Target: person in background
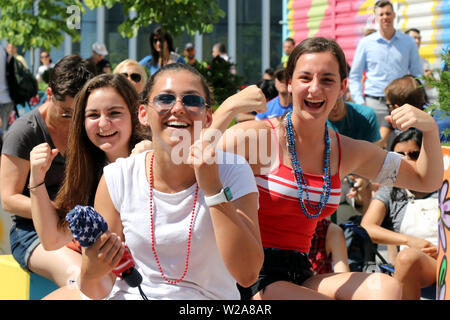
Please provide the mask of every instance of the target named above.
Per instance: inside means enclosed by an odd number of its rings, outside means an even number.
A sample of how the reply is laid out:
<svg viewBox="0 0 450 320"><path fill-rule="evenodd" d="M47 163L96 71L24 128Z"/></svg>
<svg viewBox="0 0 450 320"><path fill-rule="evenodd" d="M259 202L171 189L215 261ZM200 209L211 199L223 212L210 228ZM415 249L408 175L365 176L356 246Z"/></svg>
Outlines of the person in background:
<svg viewBox="0 0 450 320"><path fill-rule="evenodd" d="M0 129L1 129L0 136L3 140L3 136L6 131L8 127L8 120L11 113L15 110L14 106L14 102L12 100L10 96L7 78L6 75L6 71L7 54L3 47L0 46L0 118L1 122Z"/></svg>
<svg viewBox="0 0 450 320"><path fill-rule="evenodd" d="M393 277L402 284L402 299L420 299L421 289L431 285L436 282L438 229L439 208L438 203L438 191L430 192L419 192L403 188L391 187L381 187L377 192L360 224L366 229L372 240L376 243L400 246L400 250L394 262L395 271ZM401 154L412 163L416 162L421 154L422 140L422 133L418 130L413 128L404 131L394 138L391 148L394 152Z"/></svg>
<svg viewBox="0 0 450 320"><path fill-rule="evenodd" d="M131 59L126 59L117 65L113 72L115 74L121 74L127 78L133 85L138 93L139 95L143 91L148 80L148 77L145 68L141 65L135 60Z"/></svg>
<svg viewBox="0 0 450 320"><path fill-rule="evenodd" d="M345 236L341 227L327 219L324 219L318 222L313 238L311 242L311 247L308 256L308 258L311 264L313 273L316 275L329 273L350 272Z"/></svg>
<svg viewBox="0 0 450 320"><path fill-rule="evenodd" d="M402 77L394 80L386 87L385 92L387 102L390 111L394 110L400 106L407 104L411 105L421 110L423 110L426 106L426 95L422 84L411 75L406 75ZM441 144L449 141L450 137L445 134L445 130L450 128L450 121L449 117L441 116L444 114L439 110L433 110L432 115L438 126ZM401 131L397 130L394 130L394 135L397 135ZM392 141L388 141L384 144L389 146Z"/></svg>
<svg viewBox="0 0 450 320"><path fill-rule="evenodd" d="M41 64L38 69L36 76L37 81L40 82L44 73L45 72L54 67L54 65L50 56L49 52L45 51L41 51L40 56L40 60ZM48 79L47 81L43 80L48 83Z"/></svg>
<svg viewBox="0 0 450 320"><path fill-rule="evenodd" d="M274 80L274 70L271 68L267 68L264 72L262 79L265 80Z"/></svg>
<svg viewBox="0 0 450 320"><path fill-rule="evenodd" d="M13 224L10 231L10 242L12 254L21 267L28 271L33 272L50 279L59 286L64 286L74 279L70 273L71 267L79 261L79 255L68 248L64 248L54 251L47 251L41 243L32 220L32 206L30 194L40 188L45 189L51 201L55 200L56 195L64 179L65 159L68 148L67 142L72 120L74 100L84 83L94 76L89 70L87 65L79 55L70 55L61 59L51 71L50 80L46 93L48 98L46 102L16 120L6 134L2 150L0 171L1 203L4 210L12 214ZM39 181L31 180L30 173L30 153L34 147L46 142L52 149L58 149L46 175Z"/></svg>
<svg viewBox="0 0 450 320"><path fill-rule="evenodd" d="M294 39L289 37L288 39L287 37L283 43L283 48L284 56L283 54L281 61L281 65L277 68L286 68L287 62L289 58L289 56L295 47L295 43Z"/></svg>
<svg viewBox="0 0 450 320"><path fill-rule="evenodd" d="M108 55L108 52L105 45L97 42L92 45L92 55L88 60L95 68L97 72L97 74L110 73L111 69L111 65L109 61L104 58Z"/></svg>
<svg viewBox="0 0 450 320"><path fill-rule="evenodd" d="M219 43L214 44L212 48L212 56L213 58L220 57L226 61L230 61L230 57L228 55L225 44L223 42L219 42Z"/></svg>
<svg viewBox="0 0 450 320"><path fill-rule="evenodd" d="M274 76L275 80L275 87L278 93L277 97L267 102L267 111L263 113L257 113L255 119L258 120L262 120L282 116L292 109L292 99L291 95L288 90L288 85L286 84L285 69L280 69L275 72Z"/></svg>
<svg viewBox="0 0 450 320"><path fill-rule="evenodd" d="M196 59L196 50L192 43L188 43L185 45L184 54L186 63L193 67L197 70L203 75L206 69L206 63L202 63L202 62Z"/></svg>
<svg viewBox="0 0 450 320"><path fill-rule="evenodd" d="M426 98L428 102L428 103L433 104L437 102L438 94L437 89L432 87L425 87L426 94ZM414 40L415 41L418 48L420 50L422 38L419 30L415 28L410 28L404 32L407 34L411 36ZM421 57L420 58L424 72L424 76L433 78L434 79L433 71L430 63L425 59Z"/></svg>
<svg viewBox="0 0 450 320"><path fill-rule="evenodd" d="M6 51L7 49L8 54L12 56L17 60L21 62L25 67L25 68L29 69L29 68L24 57L21 55L17 53L17 47L14 45L10 43L8 43L7 47Z"/></svg>
<svg viewBox="0 0 450 320"><path fill-rule="evenodd" d="M145 57L138 62L148 69L150 76L152 75L163 66L172 63L178 62L185 63L185 60L180 55L176 53L174 48L173 39L170 33L163 31L161 27L156 27L151 33L149 37L149 42L150 46L151 54Z"/></svg>
<svg viewBox="0 0 450 320"><path fill-rule="evenodd" d="M396 31L394 27L395 14L391 2L387 0L381 0L376 2L374 8L375 18L380 27L378 31L362 38L358 43L353 60L349 76L349 86L352 99L356 104L370 106L377 114L378 122L382 139L387 140L391 130L391 125L384 119L389 113L386 103L384 92L385 87L393 80L406 74L411 74L417 77L423 74L423 69L417 46L412 38L402 32ZM366 79L364 82L364 92L363 90L362 77L365 70L366 72Z"/></svg>

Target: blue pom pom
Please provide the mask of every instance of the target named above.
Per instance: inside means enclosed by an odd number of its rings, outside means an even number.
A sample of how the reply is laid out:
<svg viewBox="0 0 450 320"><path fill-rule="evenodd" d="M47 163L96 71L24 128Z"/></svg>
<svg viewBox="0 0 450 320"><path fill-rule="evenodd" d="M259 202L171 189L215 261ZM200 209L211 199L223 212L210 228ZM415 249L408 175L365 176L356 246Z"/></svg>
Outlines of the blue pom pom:
<svg viewBox="0 0 450 320"><path fill-rule="evenodd" d="M66 215L66 220L69 224L69 228L73 235L75 239L79 242L81 246L86 248L92 246L93 244L108 228L107 222L104 219L93 207L89 206L81 206L77 205Z"/></svg>

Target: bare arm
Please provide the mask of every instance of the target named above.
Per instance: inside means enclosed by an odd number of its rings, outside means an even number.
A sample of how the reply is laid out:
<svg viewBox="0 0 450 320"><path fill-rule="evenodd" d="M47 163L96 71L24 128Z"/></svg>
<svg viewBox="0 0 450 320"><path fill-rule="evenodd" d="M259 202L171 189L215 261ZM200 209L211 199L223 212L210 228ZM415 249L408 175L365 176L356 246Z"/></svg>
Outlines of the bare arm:
<svg viewBox="0 0 450 320"><path fill-rule="evenodd" d="M343 230L337 225L331 222L327 230L326 239L326 248L327 254L331 254L333 264L333 268L334 272L349 272L350 270L348 262L348 255L347 251L346 242Z"/></svg>
<svg viewBox="0 0 450 320"><path fill-rule="evenodd" d="M18 157L2 154L1 157L0 176L1 192L1 198L2 206L4 210L19 216L30 219L32 218L31 213L31 202L29 197L23 195L22 193L24 189L30 168L29 161Z"/></svg>
<svg viewBox="0 0 450 320"><path fill-rule="evenodd" d="M392 231L381 226L382 223L387 213L386 211L386 207L383 202L377 199L373 199L370 204L368 209L363 217L361 222L361 226L366 229L371 238L375 243L386 244L402 245L407 243L407 237L399 233Z"/></svg>
<svg viewBox="0 0 450 320"><path fill-rule="evenodd" d="M120 260L124 252L124 247L123 242L125 239L123 233L123 229L119 214L115 209L109 194L104 177L102 176L97 189L94 208L101 214L108 224L109 230L102 235L94 244L91 248L83 249L82 260L82 264L80 278L80 289L84 294L93 299L102 299L108 296L112 289L117 277L111 272Z"/></svg>
<svg viewBox="0 0 450 320"><path fill-rule="evenodd" d="M383 202L377 199L373 199L366 213L363 217L361 224L367 231L374 242L382 244L401 245L406 245L410 247L419 249L430 248L434 254L435 246L425 239L418 238L408 235L403 234L381 227L382 222L386 214L386 208Z"/></svg>
<svg viewBox="0 0 450 320"><path fill-rule="evenodd" d="M59 217L44 185L38 187L30 190L31 205L32 217L34 225L44 249L49 250L56 250L66 245L72 239L72 235L68 229L58 227ZM51 149L47 143L43 143L34 147L30 153L30 186L36 186L44 181L46 173L50 167L52 162L58 153L58 149Z"/></svg>
<svg viewBox="0 0 450 320"><path fill-rule="evenodd" d="M226 266L231 274L239 284L245 287L252 285L256 281L263 262L264 257L260 235L257 214L258 198L257 193L249 193L234 201L218 204L210 207L210 212L215 235L219 251ZM208 160L215 158L215 149L203 149L210 144L199 140L192 146L191 150L193 150L192 162L199 187L203 190L206 196L211 196L217 194L223 187L220 180L217 163ZM199 153L194 150L208 150L205 152ZM203 155L202 160L196 155Z"/></svg>
<svg viewBox="0 0 450 320"><path fill-rule="evenodd" d="M411 127L415 127L423 132L422 148L418 159L415 163L402 158L397 176L395 186L423 192L431 192L439 189L442 182L443 174L443 163L442 152L439 137L438 127L434 119L426 113L410 105L405 105L394 110L387 118L392 124L394 128L405 130ZM386 155L386 151L368 142L352 139L342 136L343 158L342 169L342 174L354 173L371 180L375 179L383 165Z"/></svg>
<svg viewBox="0 0 450 320"><path fill-rule="evenodd" d="M234 118L239 114L255 111L259 113L267 110L266 100L262 90L255 85L251 85L238 93L233 95L226 99L214 113L213 116L213 122L210 128L216 129L223 133L228 127Z"/></svg>

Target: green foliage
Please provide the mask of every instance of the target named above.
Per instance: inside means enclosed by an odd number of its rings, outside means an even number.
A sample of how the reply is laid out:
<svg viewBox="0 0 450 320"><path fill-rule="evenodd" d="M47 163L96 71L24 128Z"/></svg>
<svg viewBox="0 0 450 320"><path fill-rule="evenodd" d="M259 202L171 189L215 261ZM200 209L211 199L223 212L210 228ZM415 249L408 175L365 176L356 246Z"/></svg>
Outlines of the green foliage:
<svg viewBox="0 0 450 320"><path fill-rule="evenodd" d="M226 15L219 7L217 0L84 0L85 4L91 9L96 7L103 6L110 8L117 3L122 3L125 17L129 17L132 11L136 12L135 17L128 18L119 26L118 30L123 37L132 37L136 35L140 27L145 27L153 23L158 24L166 31L175 36L179 35L186 31L192 35L197 31L202 34L211 32L214 24L218 22L220 18Z"/></svg>
<svg viewBox="0 0 450 320"><path fill-rule="evenodd" d="M436 110L440 110L441 112L440 117L450 117L450 71L446 71L440 70L438 79L436 79L432 76L423 76L422 79L424 79L427 86L433 87L437 88L438 92L438 104L429 106L427 110L432 112ZM442 53L442 59L448 67L450 64L450 46L446 53ZM444 133L448 136L450 134L450 130L447 129Z"/></svg>
<svg viewBox="0 0 450 320"><path fill-rule="evenodd" d="M234 64L219 57L213 59L202 72L211 88L212 88L214 100L215 100L216 106L218 106L226 99L237 92L243 83L243 77L237 75L231 70L235 70Z"/></svg>
<svg viewBox="0 0 450 320"><path fill-rule="evenodd" d="M0 10L1 14L0 21L0 37L17 46L23 45L25 49L38 48L42 48L49 51L51 47L59 47L64 40L64 33L68 34L72 37L73 41L80 41L80 35L78 31L71 23L74 19L78 19L84 9L80 0L38 1L38 15L33 14L33 0L0 0ZM68 10L68 6L76 10L75 12Z"/></svg>

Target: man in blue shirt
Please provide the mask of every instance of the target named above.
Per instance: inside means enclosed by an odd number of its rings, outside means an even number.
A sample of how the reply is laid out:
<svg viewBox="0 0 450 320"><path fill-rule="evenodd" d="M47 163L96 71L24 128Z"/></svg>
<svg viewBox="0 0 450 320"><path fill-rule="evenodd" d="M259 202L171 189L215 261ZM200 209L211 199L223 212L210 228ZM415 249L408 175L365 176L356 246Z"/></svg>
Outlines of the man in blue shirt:
<svg viewBox="0 0 450 320"><path fill-rule="evenodd" d="M268 119L280 116L282 116L291 110L292 110L292 99L291 95L288 91L285 76L284 69L280 69L275 72L274 76L275 80L275 87L278 92L278 96L271 100L267 102L267 111L263 113L257 113L255 120L261 120Z"/></svg>
<svg viewBox="0 0 450 320"><path fill-rule="evenodd" d="M363 38L359 42L355 53L349 76L350 90L352 98L357 104L366 105L374 109L377 114L378 120L380 127L380 133L383 139L390 131L390 125L384 118L389 114L384 95L384 88L392 81L407 74L411 74L416 77L423 75L423 69L417 46L411 37L401 32L396 31L393 24L395 16L392 5L388 0L380 0L375 3L375 18L379 26L379 31ZM364 84L364 92L361 80L364 71L366 71L366 80Z"/></svg>

